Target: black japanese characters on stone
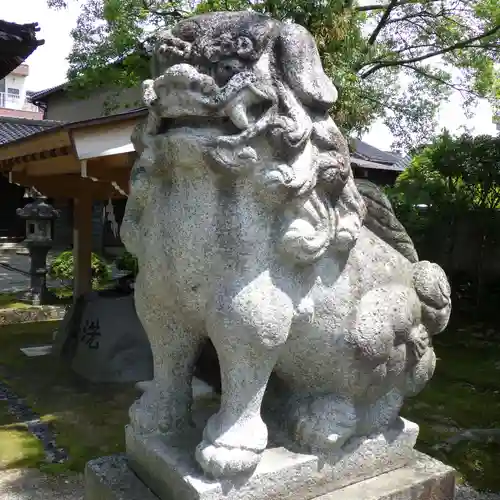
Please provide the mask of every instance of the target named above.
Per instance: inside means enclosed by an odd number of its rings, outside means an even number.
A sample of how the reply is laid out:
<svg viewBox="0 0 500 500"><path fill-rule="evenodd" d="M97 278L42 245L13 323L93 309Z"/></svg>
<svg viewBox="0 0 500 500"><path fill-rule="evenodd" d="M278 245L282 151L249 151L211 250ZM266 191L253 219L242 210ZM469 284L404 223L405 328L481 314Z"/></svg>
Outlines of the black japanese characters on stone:
<svg viewBox="0 0 500 500"><path fill-rule="evenodd" d="M82 334L80 340L90 349L99 349L100 344L99 339L102 335L100 329L99 319L95 320L86 320L82 328Z"/></svg>

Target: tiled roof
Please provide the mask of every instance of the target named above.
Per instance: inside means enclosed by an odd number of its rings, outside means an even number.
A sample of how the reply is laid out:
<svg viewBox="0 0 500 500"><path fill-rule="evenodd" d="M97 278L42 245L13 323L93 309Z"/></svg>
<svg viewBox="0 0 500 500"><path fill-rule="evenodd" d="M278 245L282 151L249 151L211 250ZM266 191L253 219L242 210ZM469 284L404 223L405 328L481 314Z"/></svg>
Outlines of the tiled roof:
<svg viewBox="0 0 500 500"><path fill-rule="evenodd" d="M410 155L406 155L406 156L399 159L394 165L397 169L402 171L406 169L410 164L412 160L412 158Z"/></svg>
<svg viewBox="0 0 500 500"><path fill-rule="evenodd" d="M412 159L408 154L403 157L397 154L383 151L357 138L351 138L351 147L352 163L369 168L373 168L403 172L410 164Z"/></svg>
<svg viewBox="0 0 500 500"><path fill-rule="evenodd" d="M54 127L62 125L61 122L46 120L33 120L24 118L0 117L0 145L6 144L13 141L23 138Z"/></svg>
<svg viewBox="0 0 500 500"><path fill-rule="evenodd" d="M394 164L400 160L401 160L401 157L395 154L386 152L368 144L362 140L355 138L351 138L352 146L353 151L357 153L359 157L367 160L376 162L381 163Z"/></svg>
<svg viewBox="0 0 500 500"><path fill-rule="evenodd" d="M380 163L359 158L354 155L351 158L351 164L362 168L371 169L391 171L400 172L404 170L404 168L401 168L395 164L391 165L386 163Z"/></svg>

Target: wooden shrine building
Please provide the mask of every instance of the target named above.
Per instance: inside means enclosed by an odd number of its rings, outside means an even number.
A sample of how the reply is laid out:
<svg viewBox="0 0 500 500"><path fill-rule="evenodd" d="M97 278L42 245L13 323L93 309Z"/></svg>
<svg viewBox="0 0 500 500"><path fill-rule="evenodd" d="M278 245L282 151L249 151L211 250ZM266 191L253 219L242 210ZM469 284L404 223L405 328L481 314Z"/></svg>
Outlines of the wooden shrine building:
<svg viewBox="0 0 500 500"><path fill-rule="evenodd" d="M131 140L131 135L135 126L143 121L146 115L145 108L100 118L60 125L0 146L0 173L14 183L29 187L34 187L48 197L56 199L61 198L69 198L74 200L73 249L75 260L74 298L91 290L91 269L92 205L93 201L128 197L130 171L136 156Z"/></svg>

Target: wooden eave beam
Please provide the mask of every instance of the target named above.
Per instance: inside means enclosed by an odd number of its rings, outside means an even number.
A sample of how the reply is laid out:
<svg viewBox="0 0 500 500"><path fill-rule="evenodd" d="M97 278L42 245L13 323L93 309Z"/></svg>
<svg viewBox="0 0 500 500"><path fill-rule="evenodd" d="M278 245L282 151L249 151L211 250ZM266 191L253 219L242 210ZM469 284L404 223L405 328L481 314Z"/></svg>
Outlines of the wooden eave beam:
<svg viewBox="0 0 500 500"><path fill-rule="evenodd" d="M28 176L47 177L68 174L79 174L79 162L70 154L62 156L55 156L47 158L28 158L23 162L14 162L5 172L22 173Z"/></svg>
<svg viewBox="0 0 500 500"><path fill-rule="evenodd" d="M101 200L124 198L109 182L95 181L87 178L83 178L78 174L73 174L46 176L31 176L18 172L12 172L10 177L12 182L28 187L34 187L45 195L52 198L73 198L77 197L84 191L91 194L92 199Z"/></svg>
<svg viewBox="0 0 500 500"><path fill-rule="evenodd" d="M128 195L129 191L129 182L131 169L136 157L136 153L128 153L119 155L97 158L85 161L82 161L81 173L83 177L89 178L116 184L120 189Z"/></svg>
<svg viewBox="0 0 500 500"><path fill-rule="evenodd" d="M57 131L38 134L6 145L0 149L0 170L10 170L12 163L25 163L32 160L32 155L45 156L49 157L54 155L59 156L66 154L70 151L73 152L71 137L67 130L59 130Z"/></svg>

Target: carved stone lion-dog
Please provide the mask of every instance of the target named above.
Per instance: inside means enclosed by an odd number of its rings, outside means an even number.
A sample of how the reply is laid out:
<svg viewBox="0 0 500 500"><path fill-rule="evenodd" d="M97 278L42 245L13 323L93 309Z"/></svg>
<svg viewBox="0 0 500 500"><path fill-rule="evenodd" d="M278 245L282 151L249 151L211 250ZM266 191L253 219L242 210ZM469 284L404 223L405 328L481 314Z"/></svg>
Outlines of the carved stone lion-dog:
<svg viewBox="0 0 500 500"><path fill-rule="evenodd" d="M150 111L147 123L133 137L139 156L132 173L130 194L121 231L123 242L138 257L139 267L135 293L136 308L151 343L154 359L154 380L130 410L131 424L136 432L173 434L189 420L192 374L201 347L208 337L216 348L221 374L221 408L208 422L195 456L205 472L217 478L255 468L268 441L268 430L261 417L261 404L272 372L282 382L283 416L294 440L299 446L323 450L339 449L352 437L372 435L393 425L405 398L420 391L434 373L435 359L431 338L445 328L451 311L450 288L443 270L435 264L419 261L412 243L382 192L366 181L353 181L347 143L328 113L337 98L337 90L324 72L314 40L304 28L292 23L283 23L252 12L225 12L197 16L180 22L170 31L163 32L155 51L155 78L144 82L144 99Z"/></svg>

